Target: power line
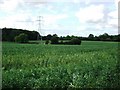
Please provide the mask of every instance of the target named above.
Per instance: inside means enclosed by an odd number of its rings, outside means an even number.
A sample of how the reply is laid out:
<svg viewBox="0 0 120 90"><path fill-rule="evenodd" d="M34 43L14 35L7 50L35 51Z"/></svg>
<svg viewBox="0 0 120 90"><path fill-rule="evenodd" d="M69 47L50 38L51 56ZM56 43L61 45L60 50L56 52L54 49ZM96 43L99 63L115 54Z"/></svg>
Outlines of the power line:
<svg viewBox="0 0 120 90"><path fill-rule="evenodd" d="M39 40L39 38L42 44L42 32L41 27L42 23L41 22L43 17L42 16L38 16L38 20L35 20L38 21L38 31L37 40ZM16 21L19 22L26 23L27 22L34 23L35 21ZM41 37L39 36L41 35ZM40 32L40 35L39 34Z"/></svg>

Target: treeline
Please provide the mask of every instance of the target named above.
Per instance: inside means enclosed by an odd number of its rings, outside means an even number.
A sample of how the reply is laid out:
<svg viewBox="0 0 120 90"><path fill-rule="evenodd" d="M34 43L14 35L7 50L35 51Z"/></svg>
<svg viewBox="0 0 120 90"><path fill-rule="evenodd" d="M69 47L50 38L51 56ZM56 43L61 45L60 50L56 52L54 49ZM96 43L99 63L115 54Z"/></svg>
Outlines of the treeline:
<svg viewBox="0 0 120 90"><path fill-rule="evenodd" d="M51 44L56 44L69 45L80 45L81 44L81 40L77 38L73 38L70 40L65 41L61 40L59 40L59 36L58 38L57 34L55 34L51 37L50 42L51 40ZM46 44L50 43L49 42L48 38L45 43Z"/></svg>
<svg viewBox="0 0 120 90"><path fill-rule="evenodd" d="M15 37L18 36L23 33L26 34L27 34L28 38L28 40L37 40L39 34L40 37L40 34L36 31L30 31L21 29L7 28L4 28L0 29L1 31L2 29L2 41L7 41L14 42L15 41Z"/></svg>
<svg viewBox="0 0 120 90"><path fill-rule="evenodd" d="M70 35L64 36L62 36L58 37L60 41L61 40L70 40L74 38L77 38L81 40L94 41L120 41L120 34L118 35L110 35L106 33L103 34L98 36L94 36L93 34L89 34L89 36L87 37L73 36L75 35L69 36ZM57 36L57 34L52 34L54 35L48 34L47 36L43 36L42 39L45 40L52 40L50 39L54 36Z"/></svg>
<svg viewBox="0 0 120 90"><path fill-rule="evenodd" d="M62 36L58 37L58 35L56 34L52 34L54 35L49 34L46 36L42 36L42 40L50 40L53 38L51 37L57 36L58 39L61 40L72 40L74 38L78 38L80 40L85 40L89 41L87 40L94 41L120 41L120 34L116 35L110 35L106 33L103 34L98 36L94 36L93 34L89 34L89 36L87 37L76 36L72 35L73 36L68 35L66 36ZM39 39L40 41L41 37L40 34L36 31L31 31L20 29L7 28L3 28L1 29L2 31L2 41L13 41L11 42L15 41L15 37L18 36L23 33L26 34L27 34L28 38L28 40L38 40Z"/></svg>

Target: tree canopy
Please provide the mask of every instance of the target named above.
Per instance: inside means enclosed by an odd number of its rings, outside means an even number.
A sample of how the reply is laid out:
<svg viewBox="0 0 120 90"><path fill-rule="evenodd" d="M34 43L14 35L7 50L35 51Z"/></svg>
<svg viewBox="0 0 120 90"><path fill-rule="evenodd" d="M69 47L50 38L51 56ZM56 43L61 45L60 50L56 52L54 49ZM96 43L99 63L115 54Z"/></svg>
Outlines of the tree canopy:
<svg viewBox="0 0 120 90"><path fill-rule="evenodd" d="M51 40L51 38L53 42L52 43L55 41L55 43L59 42L57 41L58 39L61 40L70 40L74 38L77 38L81 40L85 40L96 41L120 41L120 34L116 35L110 35L106 33L102 33L104 34L97 36L92 35L94 34L89 34L89 36L88 37L76 36L73 35L69 36L71 35L61 36L59 38L57 34L52 34L54 35L49 34L46 36L42 36L42 40ZM1 30L2 30L2 41L8 41L12 42L10 41L14 42L15 41L15 37L21 34L22 33L23 33L27 34L28 38L28 40L36 40L40 39L41 35L36 31L32 31L20 29L7 28L3 28L3 29L0 29ZM38 37L39 34L39 39Z"/></svg>
<svg viewBox="0 0 120 90"><path fill-rule="evenodd" d="M28 35L28 40L37 40L37 36L40 34L36 31L32 31L20 29L6 28L1 29L2 31L2 41L12 41L12 42L16 40L14 38L22 33L24 33Z"/></svg>
<svg viewBox="0 0 120 90"><path fill-rule="evenodd" d="M21 34L15 37L15 42L22 43L27 43L28 41L28 35L24 33L21 33Z"/></svg>

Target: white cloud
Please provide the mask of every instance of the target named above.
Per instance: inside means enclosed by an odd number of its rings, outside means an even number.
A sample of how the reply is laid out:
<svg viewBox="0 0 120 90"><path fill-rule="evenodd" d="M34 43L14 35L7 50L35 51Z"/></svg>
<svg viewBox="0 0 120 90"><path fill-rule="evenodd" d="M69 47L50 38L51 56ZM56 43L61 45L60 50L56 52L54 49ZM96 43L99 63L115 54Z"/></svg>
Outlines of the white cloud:
<svg viewBox="0 0 120 90"><path fill-rule="evenodd" d="M83 1L86 5L91 4L89 3L93 1L90 0L72 0L72 2L76 4L77 3L83 3Z"/></svg>
<svg viewBox="0 0 120 90"><path fill-rule="evenodd" d="M77 18L78 18L81 23L86 23L88 21L98 21L102 19L103 19L104 15L104 6L102 5L91 5L89 6L84 8L80 8L80 10L75 14Z"/></svg>
<svg viewBox="0 0 120 90"><path fill-rule="evenodd" d="M16 10L19 4L24 2L22 1L24 0L4 0L3 3L0 4L0 10L8 12Z"/></svg>
<svg viewBox="0 0 120 90"><path fill-rule="evenodd" d="M105 3L106 2L114 2L114 0L68 0L73 2L76 3L85 2L83 3L88 4L96 2L98 3L101 2Z"/></svg>
<svg viewBox="0 0 120 90"><path fill-rule="evenodd" d="M89 2L87 1L92 2L110 2L114 0L28 0L30 1L26 0L24 1L29 2L33 2L40 3L38 2L43 3L56 2L76 2L74 3L83 2Z"/></svg>
<svg viewBox="0 0 120 90"><path fill-rule="evenodd" d="M32 2L37 3L41 3L41 4L54 2L71 2L71 0L28 0L30 1L26 0L25 1L25 2L29 2L32 3L30 2L34 3Z"/></svg>
<svg viewBox="0 0 120 90"><path fill-rule="evenodd" d="M68 15L64 14L60 14L56 15L43 15L44 26L49 26L54 25L53 26L57 24L57 20L58 21L62 19L64 19L68 17ZM49 27L49 28L50 28L51 27Z"/></svg>
<svg viewBox="0 0 120 90"><path fill-rule="evenodd" d="M32 17L29 13L20 13L12 15L11 15L7 17L1 19L0 21L1 25L0 23L0 28L6 27L13 28L20 28L23 29L21 28L26 29L31 29L29 30L33 29L33 27L32 22L26 22L26 21L31 20L32 21L33 18Z"/></svg>
<svg viewBox="0 0 120 90"><path fill-rule="evenodd" d="M118 24L118 11L117 10L112 12L111 12L107 15L111 18L108 19L108 25L112 26L117 28Z"/></svg>
<svg viewBox="0 0 120 90"><path fill-rule="evenodd" d="M107 15L110 16L112 18L117 19L118 17L118 11L116 10L111 12Z"/></svg>
<svg viewBox="0 0 120 90"><path fill-rule="evenodd" d="M86 24L85 28L87 31L87 28L91 28L97 31L94 32L98 32L98 30L105 31L103 32L108 32L110 33L111 31L108 30L112 29L113 31L113 32L117 32L118 22L118 12L119 11L115 10L109 13L107 13L107 17L105 17L105 12L104 12L106 8L105 7L102 3L102 5L91 5L85 8L80 8L80 9L76 14L77 18L79 19L80 23ZM89 26L86 25L88 24ZM91 23L91 27L90 25ZM90 30L89 32L91 32Z"/></svg>
<svg viewBox="0 0 120 90"><path fill-rule="evenodd" d="M67 18L69 16L66 14L61 14L55 15L53 14L49 15L51 14L47 15L42 15L43 17L42 22L41 26L42 25L41 27L42 31L38 31L44 35L45 33L50 34L46 32L48 32L49 29L49 32L53 33L57 33L57 32L61 30L62 33L62 30L64 30L66 29L62 27L64 26L59 25L58 21L59 23L59 19L60 20ZM60 32L59 32L59 33L60 33Z"/></svg>
<svg viewBox="0 0 120 90"><path fill-rule="evenodd" d="M81 1L79 0L73 0L74 3L79 3Z"/></svg>
<svg viewBox="0 0 120 90"><path fill-rule="evenodd" d="M38 18L29 13L19 13L21 14L16 14L12 15L0 20L0 28L6 27L13 28L19 28L23 29L34 30L38 31L38 22L36 21ZM38 32L42 33L43 36L45 32L44 30L48 30L51 29L49 30L54 30L62 28L57 22L60 20L61 20L68 17L66 14L60 14L56 15L43 15L43 18L41 18L42 22L41 20L41 29L43 30ZM29 22L29 21L33 21L34 22Z"/></svg>
<svg viewBox="0 0 120 90"><path fill-rule="evenodd" d="M96 33L103 29L103 27L104 25L107 29L112 27L110 26L115 26L117 22L115 18L117 18L117 11L111 12L108 14L109 18L107 19L105 19L104 13L106 16L105 12L104 12L107 6L101 3L99 4L93 3L96 2L106 2L106 1L110 2L113 0L3 0L3 3L0 3L0 12L1 10L3 12L0 16L0 28L6 27L15 28L19 28L31 30L38 30L38 22L35 20L39 19L36 17L40 15L43 16L41 23L42 32L44 35L44 33L48 34L51 33L55 33L63 35L72 34L78 35L84 33L84 34L89 33L87 34L91 33L91 32L93 28L95 30L92 32L96 32ZM71 5L71 1L74 6L75 4L75 8L74 9ZM77 20L73 21L77 17L80 22L77 22ZM71 11L73 12L77 12L75 14L75 18L73 15L75 13L71 13ZM64 7L58 7L63 5L61 4L64 4ZM33 22L25 22L27 21L35 21ZM81 5L81 4L85 3L85 5ZM55 5L57 2L58 6ZM68 3L66 3L67 2L70 2L70 6L69 3ZM73 22L74 23L69 23L69 22ZM65 3L60 3L62 2L65 2ZM80 9L80 10L77 9L81 8ZM78 10L78 12L75 11ZM3 11L5 11L5 13L4 13ZM70 19L69 20L69 21L66 20ZM52 3L53 2L54 2L56 3ZM82 3L79 2L84 2ZM79 6L78 3L80 4ZM73 3L74 1L74 5ZM91 29L89 29L90 27ZM10 13L11 12L13 13Z"/></svg>

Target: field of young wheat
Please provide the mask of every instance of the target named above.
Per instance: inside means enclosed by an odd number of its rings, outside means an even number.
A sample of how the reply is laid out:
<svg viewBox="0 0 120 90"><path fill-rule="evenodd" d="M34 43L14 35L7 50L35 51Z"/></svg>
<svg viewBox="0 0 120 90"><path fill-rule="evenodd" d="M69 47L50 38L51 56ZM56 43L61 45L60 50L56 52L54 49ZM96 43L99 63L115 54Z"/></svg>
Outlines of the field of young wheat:
<svg viewBox="0 0 120 90"><path fill-rule="evenodd" d="M118 43L116 42L102 42L92 41L94 42L87 41L83 41L81 45L50 45L30 44L19 44L13 43L3 42L2 47L2 87L5 88L18 88L23 89L30 88L28 89L47 88L120 88L119 84L120 82L118 78L120 74L119 72L120 66L119 68L118 57Z"/></svg>

